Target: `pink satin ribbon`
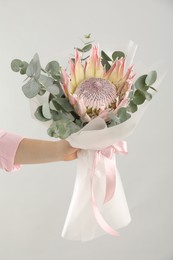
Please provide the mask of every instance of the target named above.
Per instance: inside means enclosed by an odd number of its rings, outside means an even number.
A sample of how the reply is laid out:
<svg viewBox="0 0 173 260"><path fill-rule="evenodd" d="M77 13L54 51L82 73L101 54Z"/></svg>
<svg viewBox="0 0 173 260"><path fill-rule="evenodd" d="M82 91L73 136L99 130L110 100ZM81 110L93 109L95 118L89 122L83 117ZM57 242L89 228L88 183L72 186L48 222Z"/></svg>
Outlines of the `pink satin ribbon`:
<svg viewBox="0 0 173 260"><path fill-rule="evenodd" d="M118 142L102 150L96 150L95 155L93 163L93 167L91 171L90 172L90 181L91 189L92 201L92 205L95 217L97 221L97 222L104 231L109 234L113 236L119 236L118 232L111 228L108 224L104 219L100 212L100 211L96 202L94 191L93 182L93 177L94 177L97 165L100 159L100 155L104 155L105 165L106 185L106 190L105 194L104 203L106 203L111 200L115 192L116 180L116 169L113 161L112 160L114 154L120 154L124 155L127 154L127 143L123 141L118 141Z"/></svg>

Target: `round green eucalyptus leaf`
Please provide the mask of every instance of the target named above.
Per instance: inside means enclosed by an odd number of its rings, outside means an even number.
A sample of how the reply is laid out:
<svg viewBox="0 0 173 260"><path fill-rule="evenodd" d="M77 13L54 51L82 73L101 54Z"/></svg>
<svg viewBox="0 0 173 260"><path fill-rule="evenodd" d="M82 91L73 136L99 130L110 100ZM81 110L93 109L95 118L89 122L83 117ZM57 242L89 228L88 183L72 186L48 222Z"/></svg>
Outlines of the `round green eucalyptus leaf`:
<svg viewBox="0 0 173 260"><path fill-rule="evenodd" d="M46 88L47 91L54 95L59 95L60 94L60 90L58 86L56 85L58 84L53 84L49 86Z"/></svg>
<svg viewBox="0 0 173 260"><path fill-rule="evenodd" d="M119 123L121 123L129 119L131 116L127 111L127 108L123 107L119 109L117 113L117 115L119 119Z"/></svg>
<svg viewBox="0 0 173 260"><path fill-rule="evenodd" d="M112 58L114 62L117 58L118 58L118 59L126 57L125 56L125 54L121 51L114 51L112 55Z"/></svg>
<svg viewBox="0 0 173 260"><path fill-rule="evenodd" d="M11 69L15 72L19 72L21 68L22 64L22 61L19 59L14 59L13 61L12 59L11 65Z"/></svg>
<svg viewBox="0 0 173 260"><path fill-rule="evenodd" d="M57 121L61 119L61 116L59 112L55 110L50 110L52 116L52 120L55 121Z"/></svg>
<svg viewBox="0 0 173 260"><path fill-rule="evenodd" d="M39 106L35 112L34 114L37 120L44 122L50 120L46 118L43 116L42 110L42 106Z"/></svg>
<svg viewBox="0 0 173 260"><path fill-rule="evenodd" d="M127 108L129 112L133 113L137 111L137 109L138 109L136 104L132 101L131 100Z"/></svg>
<svg viewBox="0 0 173 260"><path fill-rule="evenodd" d="M57 110L53 102L53 101L52 99L49 103L49 106L51 110L57 111Z"/></svg>
<svg viewBox="0 0 173 260"><path fill-rule="evenodd" d="M47 131L50 136L57 138L65 139L70 135L80 130L80 127L78 125L71 121L63 118L57 121L54 121L49 128L48 131Z"/></svg>
<svg viewBox="0 0 173 260"><path fill-rule="evenodd" d="M138 89L142 89L146 86L146 82L145 82L147 75L143 75L138 78L137 79L134 84L135 88Z"/></svg>
<svg viewBox="0 0 173 260"><path fill-rule="evenodd" d="M92 45L93 44L88 43L90 44L86 44L83 48L75 48L80 52L81 52L85 53L89 51L90 49L91 51Z"/></svg>
<svg viewBox="0 0 173 260"><path fill-rule="evenodd" d="M142 89L139 90L143 90L141 91L146 92L149 88L150 87L146 85L140 88Z"/></svg>
<svg viewBox="0 0 173 260"><path fill-rule="evenodd" d="M41 67L39 57L40 56L36 53L33 58L30 62L28 66L27 65L26 73L28 77L33 77L37 79L39 79L41 71Z"/></svg>
<svg viewBox="0 0 173 260"><path fill-rule="evenodd" d="M46 90L42 88L41 87L38 93L38 95L43 96L45 94Z"/></svg>
<svg viewBox="0 0 173 260"><path fill-rule="evenodd" d="M133 97L133 100L132 100L134 104L139 105L143 103L144 103L145 99L146 99L144 93L142 91L138 90L136 90Z"/></svg>
<svg viewBox="0 0 173 260"><path fill-rule="evenodd" d="M40 84L39 84L34 80L30 79L32 80L29 80L26 84L22 86L22 88L24 95L28 98L32 98L34 97L39 93L40 89Z"/></svg>
<svg viewBox="0 0 173 260"><path fill-rule="evenodd" d="M54 80L50 77L44 75L40 75L39 80L40 83L46 88L51 85L52 85Z"/></svg>
<svg viewBox="0 0 173 260"><path fill-rule="evenodd" d="M59 105L55 99L54 99L50 101L50 109L60 112L58 111L62 111L62 108L60 104Z"/></svg>
<svg viewBox="0 0 173 260"><path fill-rule="evenodd" d="M70 112L74 110L71 104L70 104L68 99L66 98L56 97L55 101L60 105L63 109L64 110L67 112Z"/></svg>
<svg viewBox="0 0 173 260"><path fill-rule="evenodd" d="M150 101L152 98L152 94L148 92L144 92L144 93L146 100Z"/></svg>
<svg viewBox="0 0 173 260"><path fill-rule="evenodd" d="M86 45L82 48L82 52L87 52L91 50L92 46L92 44L88 44Z"/></svg>
<svg viewBox="0 0 173 260"><path fill-rule="evenodd" d="M151 85L156 81L157 77L157 72L155 71L151 71L147 76L145 82L147 85Z"/></svg>
<svg viewBox="0 0 173 260"><path fill-rule="evenodd" d="M42 113L45 118L49 119L53 118L52 117L50 110L49 103L44 103L42 106Z"/></svg>
<svg viewBox="0 0 173 260"><path fill-rule="evenodd" d="M80 119L76 119L75 122L75 124L81 128L83 124L83 123Z"/></svg>
<svg viewBox="0 0 173 260"><path fill-rule="evenodd" d="M55 77L60 74L60 68L61 70L59 63L56 61L52 61L48 63L45 69L52 77Z"/></svg>
<svg viewBox="0 0 173 260"><path fill-rule="evenodd" d="M28 63L24 61L22 61L20 72L21 75L22 73L22 75L26 74L27 66L28 68Z"/></svg>

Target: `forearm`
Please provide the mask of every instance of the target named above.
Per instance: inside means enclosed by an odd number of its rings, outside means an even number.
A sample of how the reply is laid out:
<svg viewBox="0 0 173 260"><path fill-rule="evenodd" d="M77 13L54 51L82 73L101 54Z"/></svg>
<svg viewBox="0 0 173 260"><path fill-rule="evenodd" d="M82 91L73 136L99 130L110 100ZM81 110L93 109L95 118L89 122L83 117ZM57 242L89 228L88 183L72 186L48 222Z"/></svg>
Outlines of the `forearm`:
<svg viewBox="0 0 173 260"><path fill-rule="evenodd" d="M68 142L64 140L58 141L50 141L36 140L24 138L20 143L15 156L15 160L14 163L17 164L32 164L43 163L59 161L64 160L71 160L76 158L76 154L75 153L77 149L71 147Z"/></svg>

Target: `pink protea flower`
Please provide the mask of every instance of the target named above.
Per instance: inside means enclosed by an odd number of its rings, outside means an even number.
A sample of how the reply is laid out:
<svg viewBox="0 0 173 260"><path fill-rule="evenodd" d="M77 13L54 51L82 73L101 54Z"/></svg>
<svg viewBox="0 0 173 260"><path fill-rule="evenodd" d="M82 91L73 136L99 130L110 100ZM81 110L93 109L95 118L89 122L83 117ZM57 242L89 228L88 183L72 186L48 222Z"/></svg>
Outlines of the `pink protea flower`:
<svg viewBox="0 0 173 260"><path fill-rule="evenodd" d="M106 71L101 62L101 58L98 52L98 47L92 46L91 52L90 56L83 65L78 51L76 49L75 62L70 59L70 75L68 75L66 71L62 69L61 79L63 92L68 99L71 104L76 112L80 117L83 122L88 122L95 117L100 116L106 120L108 120L108 112L112 111L116 114L119 108L127 106L128 102L128 96L131 89L132 84L132 80L134 76L132 72L132 67L128 68L127 72L124 74L125 58L115 60L110 69Z"/></svg>

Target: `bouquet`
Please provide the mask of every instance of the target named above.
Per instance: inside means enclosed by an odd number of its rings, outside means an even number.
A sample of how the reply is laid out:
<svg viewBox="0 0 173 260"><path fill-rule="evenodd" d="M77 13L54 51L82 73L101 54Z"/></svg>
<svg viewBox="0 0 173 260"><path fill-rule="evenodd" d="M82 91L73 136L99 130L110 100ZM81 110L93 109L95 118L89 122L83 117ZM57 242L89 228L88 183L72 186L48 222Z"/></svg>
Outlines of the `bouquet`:
<svg viewBox="0 0 173 260"><path fill-rule="evenodd" d="M62 236L68 239L85 241L93 239L106 233L116 236L118 235L117 229L124 227L131 221L130 215L123 188L115 160L115 154L127 154L127 143L123 140L133 132L147 106L148 101L152 100L152 93L156 90L153 86L157 78L157 72L153 70L143 75L135 75L135 66L132 62L136 51L137 45L131 42L127 54L120 50L116 50L109 54L103 50L99 51L99 47L90 39L90 35L85 36L84 46L80 48L76 47L74 56L69 59L69 66L63 69L57 61L50 61L44 69L41 66L38 54L35 54L30 63L15 58L11 63L12 70L26 76L27 81L22 87L23 92L27 98L31 99L31 107L32 113L37 120L47 125L47 131L49 136L68 140L72 146L83 149L78 154L77 174L72 199L64 226Z"/></svg>

